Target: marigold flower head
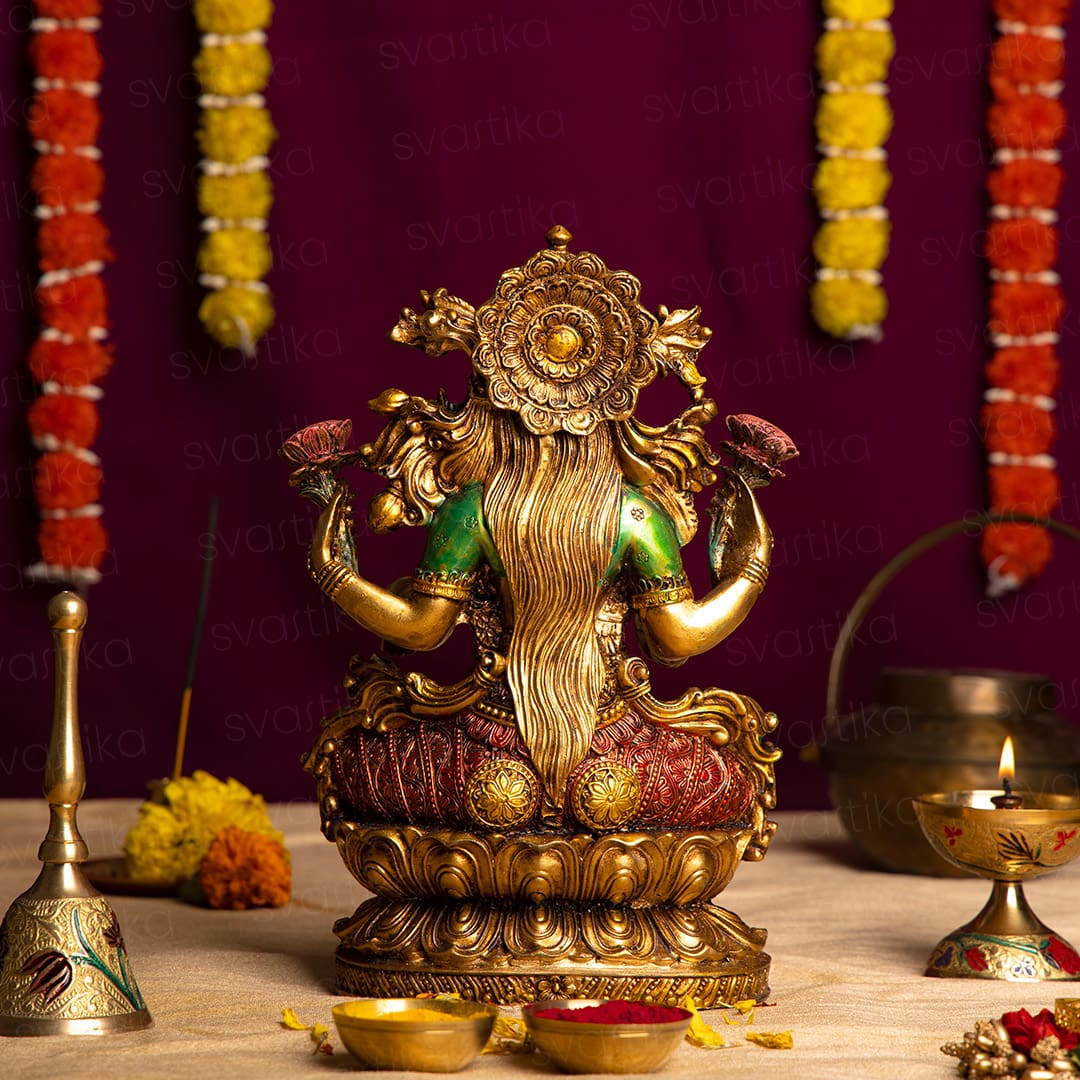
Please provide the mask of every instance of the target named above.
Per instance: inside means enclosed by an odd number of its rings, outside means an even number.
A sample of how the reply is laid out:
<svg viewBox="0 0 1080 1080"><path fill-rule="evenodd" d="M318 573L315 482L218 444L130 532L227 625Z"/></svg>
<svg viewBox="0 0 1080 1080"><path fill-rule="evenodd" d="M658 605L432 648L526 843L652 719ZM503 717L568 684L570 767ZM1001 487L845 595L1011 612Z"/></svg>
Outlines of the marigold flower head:
<svg viewBox="0 0 1080 1080"><path fill-rule="evenodd" d="M100 0L35 0L34 6L36 10L36 14L41 17L49 17L61 20L73 20L78 18L98 16L101 12L101 5Z"/></svg>
<svg viewBox="0 0 1080 1080"><path fill-rule="evenodd" d="M41 268L46 271L77 267L91 261L107 261L114 257L108 243L109 233L103 222L95 214L81 213L66 213L44 220L39 227L37 239Z"/></svg>
<svg viewBox="0 0 1080 1080"><path fill-rule="evenodd" d="M221 34L240 34L267 26L270 22L273 11L272 0L194 0L193 9L197 25L204 32L211 32Z"/></svg>
<svg viewBox="0 0 1080 1080"><path fill-rule="evenodd" d="M823 330L835 337L844 338L858 327L875 326L883 321L887 311L887 300L884 290L879 287L862 281L847 279L816 281L811 288L811 308L814 319Z"/></svg>
<svg viewBox="0 0 1080 1080"><path fill-rule="evenodd" d="M1040 394L1049 396L1054 394L1058 384L1060 364L1051 345L1028 346L1011 346L998 350L987 365L986 371L987 379L992 386L1009 389L1021 394L1035 395Z"/></svg>
<svg viewBox="0 0 1080 1080"><path fill-rule="evenodd" d="M221 344L227 347L243 347L248 340L253 341L262 336L273 323L274 313L271 298L266 293L241 287L227 287L222 289L209 292L204 298L199 309L199 317L209 334Z"/></svg>
<svg viewBox="0 0 1080 1080"><path fill-rule="evenodd" d="M68 344L39 337L30 348L29 367L34 379L39 383L54 380L65 386L73 387L95 382L108 370L112 362L111 349L96 342L78 342Z"/></svg>
<svg viewBox="0 0 1080 1080"><path fill-rule="evenodd" d="M225 108L203 110L200 117L197 139L202 153L206 158L226 163L237 164L268 152L277 134L266 109L252 106L233 106Z"/></svg>
<svg viewBox="0 0 1080 1080"><path fill-rule="evenodd" d="M83 340L90 328L108 326L106 311L106 294L101 278L93 273L76 277L67 281L41 287L37 291L41 319L45 324Z"/></svg>
<svg viewBox="0 0 1080 1080"><path fill-rule="evenodd" d="M227 826L216 834L199 865L199 882L211 908L241 910L260 907L279 907L289 902L291 889L291 868L286 850L276 839L258 832L246 831L235 826Z"/></svg>
<svg viewBox="0 0 1080 1080"><path fill-rule="evenodd" d="M1053 265L1057 257L1057 234L1053 227L1029 218L1017 218L990 222L987 232L985 252L988 260L995 269L1029 272L1045 270Z"/></svg>
<svg viewBox="0 0 1080 1080"><path fill-rule="evenodd" d="M1064 107L1059 101L1036 94L1026 94L1011 100L992 104L987 110L987 128L994 146L1028 150L1053 149L1062 138L1066 130L1067 119Z"/></svg>
<svg viewBox="0 0 1080 1080"><path fill-rule="evenodd" d="M819 38L816 49L816 66L823 80L834 81L846 86L859 86L885 80L889 64L893 57L895 45L892 33L884 31L845 29L824 32Z"/></svg>
<svg viewBox="0 0 1080 1080"><path fill-rule="evenodd" d="M1007 34L998 38L991 51L991 71L1016 84L1035 84L1055 81L1061 78L1064 70L1064 42L1040 35L1028 34Z"/></svg>
<svg viewBox="0 0 1080 1080"><path fill-rule="evenodd" d="M72 510L94 502L99 498L102 475L100 467L67 451L44 453L38 460L34 480L35 495L39 506L44 509L57 509Z"/></svg>
<svg viewBox="0 0 1080 1080"><path fill-rule="evenodd" d="M1042 572L1052 556L1052 541L1048 531L1038 525L1011 524L989 525L984 531L981 545L982 557L987 565L995 564L999 573L1015 577L1021 584Z"/></svg>
<svg viewBox="0 0 1080 1080"><path fill-rule="evenodd" d="M822 224L814 237L813 248L815 257L822 266L840 269L875 269L879 267L887 254L890 228L888 221L865 218L851 218L846 220L828 221Z"/></svg>
<svg viewBox="0 0 1080 1080"><path fill-rule="evenodd" d="M991 288L989 329L993 333L1027 336L1056 331L1064 311L1064 298L1058 286L1034 283L995 283Z"/></svg>
<svg viewBox="0 0 1080 1080"><path fill-rule="evenodd" d="M989 469L990 503L993 510L1018 512L1047 518L1058 504L1060 492L1058 476L1054 470L1029 466L996 466Z"/></svg>
<svg viewBox="0 0 1080 1080"><path fill-rule="evenodd" d="M992 203L1014 207L1035 207L1053 208L1059 201L1064 174L1060 165L1028 158L1022 158L1004 164L990 171L987 177L987 187Z"/></svg>
<svg viewBox="0 0 1080 1080"><path fill-rule="evenodd" d="M41 395L33 402L28 413L28 422L31 435L37 440L46 435L53 435L62 442L77 447L88 447L94 442L98 429L98 412L95 403L78 395L63 393Z"/></svg>
<svg viewBox="0 0 1080 1080"><path fill-rule="evenodd" d="M81 155L64 153L39 155L35 160L31 176L31 185L40 203L50 207L63 206L67 207L96 200L100 197L103 187L104 172L100 163Z"/></svg>
<svg viewBox="0 0 1080 1080"><path fill-rule="evenodd" d="M53 89L37 94L30 107L27 124L32 138L72 149L95 144L100 126L101 114L96 101L76 91L64 89Z"/></svg>
<svg viewBox="0 0 1080 1080"><path fill-rule="evenodd" d="M51 565L69 568L84 568L99 569L104 559L108 544L107 533L99 517L79 517L62 519L49 519L42 521L38 533L38 544L44 562Z"/></svg>
<svg viewBox="0 0 1080 1080"><path fill-rule="evenodd" d="M1018 402L997 402L984 405L981 414L985 444L988 452L1000 452L1028 456L1046 453L1050 448L1057 433L1052 414L1029 403Z"/></svg>
<svg viewBox="0 0 1080 1080"><path fill-rule="evenodd" d="M271 181L265 172L259 171L228 176L201 176L198 185L198 200L200 212L207 216L228 220L251 218L266 219L273 200Z"/></svg>
<svg viewBox="0 0 1080 1080"><path fill-rule="evenodd" d="M993 0L993 10L999 20L1025 23L1032 26L1063 25L1072 0Z"/></svg>
<svg viewBox="0 0 1080 1080"><path fill-rule="evenodd" d="M245 228L221 228L208 233L199 249L198 262L200 270L205 273L220 275L232 281L256 281L264 277L272 268L272 256L267 235L263 232Z"/></svg>
<svg viewBox="0 0 1080 1080"><path fill-rule="evenodd" d="M887 140L892 124L892 113L885 96L854 92L825 94L819 101L815 122L818 139L823 143L837 147L851 149L870 149L881 145Z"/></svg>
<svg viewBox="0 0 1080 1080"><path fill-rule="evenodd" d="M195 57L194 70L204 90L208 93L230 96L239 96L261 92L265 88L272 70L271 56L264 45L230 42L222 45L204 46Z"/></svg>
<svg viewBox="0 0 1080 1080"><path fill-rule="evenodd" d="M819 207L830 210L869 208L882 203L891 184L891 176L884 162L834 157L820 160L815 172L813 184Z"/></svg>
<svg viewBox="0 0 1080 1080"><path fill-rule="evenodd" d="M27 48L37 75L45 78L72 81L97 81L102 69L102 57L93 34L87 31L69 28L60 28L51 32L35 34Z"/></svg>

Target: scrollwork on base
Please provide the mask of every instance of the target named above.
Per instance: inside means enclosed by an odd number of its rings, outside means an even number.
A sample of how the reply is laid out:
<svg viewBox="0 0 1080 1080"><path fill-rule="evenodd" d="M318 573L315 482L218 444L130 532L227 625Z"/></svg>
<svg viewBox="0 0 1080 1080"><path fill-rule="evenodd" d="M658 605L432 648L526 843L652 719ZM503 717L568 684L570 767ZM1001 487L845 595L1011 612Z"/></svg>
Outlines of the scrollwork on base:
<svg viewBox="0 0 1080 1080"><path fill-rule="evenodd" d="M338 992L354 996L409 997L425 993L457 993L467 999L505 1005L569 998L621 998L653 1003L678 1004L689 995L699 1009L753 999L760 1002L768 996L770 959L764 952L750 954L727 965L681 973L652 968L595 971L586 970L516 969L498 972L464 972L425 967L408 967L373 963L357 958L348 947L340 946L335 957Z"/></svg>

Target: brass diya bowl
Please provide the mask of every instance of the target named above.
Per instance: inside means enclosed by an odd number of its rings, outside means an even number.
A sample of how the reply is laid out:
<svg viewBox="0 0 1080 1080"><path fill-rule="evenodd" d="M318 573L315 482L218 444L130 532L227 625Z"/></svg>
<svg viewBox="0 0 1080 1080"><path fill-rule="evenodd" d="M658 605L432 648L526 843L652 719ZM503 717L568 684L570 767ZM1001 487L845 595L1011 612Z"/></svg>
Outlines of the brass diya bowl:
<svg viewBox="0 0 1080 1080"><path fill-rule="evenodd" d="M998 790L977 790L923 795L913 799L915 811L926 837L943 858L970 873L993 880L1021 881L1043 875L1071 861L1080 853L1080 800L1075 796L1022 792L1024 807L1016 809L998 809L991 800L1002 793Z"/></svg>
<svg viewBox="0 0 1080 1080"><path fill-rule="evenodd" d="M332 1007L332 1013L339 1036L349 1052L368 1065L381 1070L436 1072L454 1072L462 1069L477 1057L490 1037L498 1012L497 1007L476 1002L399 998L355 1000Z"/></svg>
<svg viewBox="0 0 1080 1080"><path fill-rule="evenodd" d="M669 1023L630 1023L610 1024L542 1018L534 1014L551 1009L576 1009L605 1004L602 1000L575 999L538 1002L523 1008L523 1014L528 1032L534 1044L562 1071L574 1073L640 1073L655 1071L670 1058L684 1038L692 1017L689 1011L671 1007L674 1019Z"/></svg>

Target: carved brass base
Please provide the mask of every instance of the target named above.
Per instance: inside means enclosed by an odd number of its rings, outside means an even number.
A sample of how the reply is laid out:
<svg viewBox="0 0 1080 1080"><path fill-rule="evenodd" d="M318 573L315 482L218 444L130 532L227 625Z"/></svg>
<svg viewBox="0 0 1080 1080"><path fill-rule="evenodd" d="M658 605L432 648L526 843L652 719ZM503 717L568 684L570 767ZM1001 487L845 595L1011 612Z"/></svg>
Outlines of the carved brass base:
<svg viewBox="0 0 1080 1080"><path fill-rule="evenodd" d="M338 984L341 992L404 997L427 991L460 993L466 997L505 1004L569 997L632 997L666 1002L689 995L702 1007L768 995L769 958L762 950L767 935L709 900L726 886L753 834L751 829L593 834L473 834L458 830L389 825L364 827L341 825L336 833L340 852L354 876L377 895L336 924Z"/></svg>
<svg viewBox="0 0 1080 1080"><path fill-rule="evenodd" d="M356 996L407 997L430 992L455 992L468 999L507 1005L564 998L618 998L658 1003L682 1001L689 994L700 1009L751 999L762 1001L769 995L769 954L749 951L720 966L688 966L686 973L674 973L672 968L650 965L611 967L597 965L591 968L545 968L523 965L495 971L468 971L428 965L396 966L374 962L344 945L338 947L335 959L338 993Z"/></svg>

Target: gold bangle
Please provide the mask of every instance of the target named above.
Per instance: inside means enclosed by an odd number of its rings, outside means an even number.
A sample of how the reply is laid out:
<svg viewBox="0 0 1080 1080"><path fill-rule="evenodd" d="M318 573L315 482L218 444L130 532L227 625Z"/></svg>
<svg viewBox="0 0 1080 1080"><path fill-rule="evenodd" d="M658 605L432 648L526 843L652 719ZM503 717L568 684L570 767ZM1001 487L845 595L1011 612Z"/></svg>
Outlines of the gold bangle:
<svg viewBox="0 0 1080 1080"><path fill-rule="evenodd" d="M412 584L413 592L425 595L445 598L457 601L467 601L471 595L471 583L472 575L454 575L457 580L449 580L443 575L435 571L418 571L414 576Z"/></svg>
<svg viewBox="0 0 1080 1080"><path fill-rule="evenodd" d="M759 589L764 589L768 576L768 567L758 556L750 556L747 562L739 571L739 576L753 584L757 585Z"/></svg>
<svg viewBox="0 0 1080 1080"><path fill-rule="evenodd" d="M318 570L312 570L312 575L318 587L324 594L333 599L338 591L344 586L352 575L352 571L344 564L336 561L332 561L327 563Z"/></svg>

